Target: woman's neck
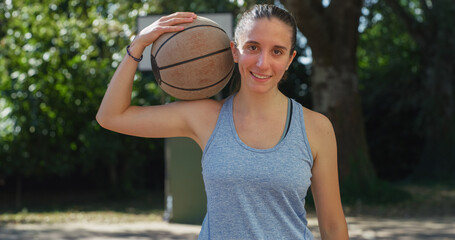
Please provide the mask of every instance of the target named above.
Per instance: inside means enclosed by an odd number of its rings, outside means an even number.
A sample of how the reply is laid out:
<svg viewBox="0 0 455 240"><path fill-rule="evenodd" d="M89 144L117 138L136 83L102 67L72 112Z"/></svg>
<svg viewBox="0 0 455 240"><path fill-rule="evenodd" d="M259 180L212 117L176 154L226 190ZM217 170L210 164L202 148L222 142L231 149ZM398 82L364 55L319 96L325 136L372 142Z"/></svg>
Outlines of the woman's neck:
<svg viewBox="0 0 455 240"><path fill-rule="evenodd" d="M265 93L255 93L244 91L240 90L235 96L233 100L234 108L237 113L244 115L255 116L259 116L276 112L281 110L283 106L287 106L287 97L281 93L277 88L276 91Z"/></svg>

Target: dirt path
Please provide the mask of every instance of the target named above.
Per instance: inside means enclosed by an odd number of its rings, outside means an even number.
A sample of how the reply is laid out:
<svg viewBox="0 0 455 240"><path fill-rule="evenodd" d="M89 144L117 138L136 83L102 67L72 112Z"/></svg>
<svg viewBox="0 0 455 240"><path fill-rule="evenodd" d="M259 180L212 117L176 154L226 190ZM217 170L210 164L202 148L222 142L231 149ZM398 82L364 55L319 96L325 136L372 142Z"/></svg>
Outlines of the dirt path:
<svg viewBox="0 0 455 240"><path fill-rule="evenodd" d="M123 223L108 224L104 223L86 223L80 222L78 223L38 224L9 224L0 226L0 239L5 240L55 240L59 239L66 240L117 240L124 239L135 240L158 239L162 240L175 239L196 239L200 229L198 225L171 224L163 222L145 222ZM440 218L384 218L362 217L347 217L350 235L352 240L374 239L403 240L422 240L433 239L442 240L455 239L455 218L450 217ZM320 239L317 227L317 220L314 218L309 218L309 225L317 239Z"/></svg>

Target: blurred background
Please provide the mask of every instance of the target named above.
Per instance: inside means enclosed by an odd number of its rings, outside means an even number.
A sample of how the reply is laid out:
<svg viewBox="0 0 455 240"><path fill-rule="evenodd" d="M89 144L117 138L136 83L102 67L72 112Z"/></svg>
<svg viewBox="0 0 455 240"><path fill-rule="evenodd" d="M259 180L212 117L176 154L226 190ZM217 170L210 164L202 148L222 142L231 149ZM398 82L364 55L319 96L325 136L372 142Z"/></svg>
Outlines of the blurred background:
<svg viewBox="0 0 455 240"><path fill-rule="evenodd" d="M22 212L109 209L127 212L162 212L164 208L164 190L165 168L163 139L145 139L117 134L101 128L95 120L95 115L110 79L125 54L125 48L136 35L138 17L180 11L193 11L197 13L229 12L234 15L234 25L240 13L255 3L271 3L286 7L296 16L299 29L296 58L280 87L283 92L307 107L326 114L334 125L338 143L342 199L348 215L364 207L397 205L399 214L420 213L415 209L426 205L425 214L455 215L455 99L455 6L451 0L401 0L329 1L169 0L59 0L25 1L3 0L0 7L0 212L13 214ZM162 104L173 100L159 89L151 72L138 72L135 76L132 104L139 105ZM221 92L224 97L229 94L229 86ZM2 218L5 223L15 218Z"/></svg>

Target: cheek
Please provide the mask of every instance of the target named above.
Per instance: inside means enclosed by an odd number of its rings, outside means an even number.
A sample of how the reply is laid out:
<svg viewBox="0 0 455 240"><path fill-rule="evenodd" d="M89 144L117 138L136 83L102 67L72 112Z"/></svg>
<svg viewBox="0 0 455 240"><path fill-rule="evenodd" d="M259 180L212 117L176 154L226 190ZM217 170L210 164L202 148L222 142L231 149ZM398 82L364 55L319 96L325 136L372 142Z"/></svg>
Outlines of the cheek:
<svg viewBox="0 0 455 240"><path fill-rule="evenodd" d="M248 67L248 66L256 63L256 57L255 59L254 55L248 54L241 54L238 58L238 62L241 67Z"/></svg>
<svg viewBox="0 0 455 240"><path fill-rule="evenodd" d="M287 70L288 66L288 62L286 61L278 61L280 62L276 62L274 65L274 69L279 72L285 72Z"/></svg>

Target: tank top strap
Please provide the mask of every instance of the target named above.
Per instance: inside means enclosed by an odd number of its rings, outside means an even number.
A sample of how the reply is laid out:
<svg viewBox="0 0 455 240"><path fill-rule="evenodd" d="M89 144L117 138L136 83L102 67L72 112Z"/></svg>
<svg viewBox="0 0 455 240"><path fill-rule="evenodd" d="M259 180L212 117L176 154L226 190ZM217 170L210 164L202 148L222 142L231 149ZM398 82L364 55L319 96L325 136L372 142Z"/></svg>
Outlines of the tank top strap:
<svg viewBox="0 0 455 240"><path fill-rule="evenodd" d="M215 128L212 133L204 149L204 153L208 149L219 130L221 128L227 124L229 124L230 116L230 109L232 109L232 105L233 97L235 95L232 95L225 99L225 100L220 111Z"/></svg>
<svg viewBox="0 0 455 240"><path fill-rule="evenodd" d="M281 142L285 137L287 134L289 130L290 123L292 118L293 108L293 104L291 99L289 97L288 100L288 104L287 111L286 122L284 130L282 135L280 139Z"/></svg>
<svg viewBox="0 0 455 240"><path fill-rule="evenodd" d="M302 133L304 145L307 151L309 159L313 160L313 156L309 142L306 129L306 125L304 119L303 106L298 102L296 100L291 98L291 100L293 103L293 112L292 121L296 122L299 125L301 133Z"/></svg>

